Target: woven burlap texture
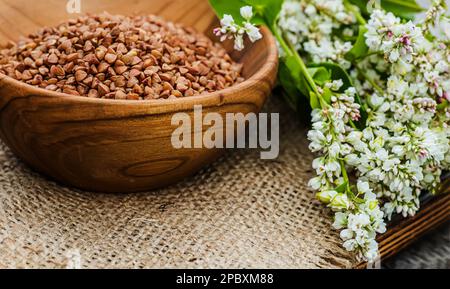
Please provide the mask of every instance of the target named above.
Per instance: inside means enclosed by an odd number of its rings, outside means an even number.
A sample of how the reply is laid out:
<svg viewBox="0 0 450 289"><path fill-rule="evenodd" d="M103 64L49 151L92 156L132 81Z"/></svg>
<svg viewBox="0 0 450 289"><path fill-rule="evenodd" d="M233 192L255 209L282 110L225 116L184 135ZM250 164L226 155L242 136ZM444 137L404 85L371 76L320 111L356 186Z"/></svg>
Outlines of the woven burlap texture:
<svg viewBox="0 0 450 289"><path fill-rule="evenodd" d="M63 268L70 267L93 268L319 268L351 267L357 263L351 254L343 249L337 233L331 229L330 212L314 199L314 194L307 188L307 183L312 175L311 164L313 156L308 151L308 143L305 137L307 127L276 97L266 108L269 112L281 112L281 150L279 158L273 161L261 160L258 150L234 150L191 178L167 188L150 192L134 194L102 194L85 192L61 186L34 172L16 158L4 145L0 143L0 267L15 268Z"/></svg>

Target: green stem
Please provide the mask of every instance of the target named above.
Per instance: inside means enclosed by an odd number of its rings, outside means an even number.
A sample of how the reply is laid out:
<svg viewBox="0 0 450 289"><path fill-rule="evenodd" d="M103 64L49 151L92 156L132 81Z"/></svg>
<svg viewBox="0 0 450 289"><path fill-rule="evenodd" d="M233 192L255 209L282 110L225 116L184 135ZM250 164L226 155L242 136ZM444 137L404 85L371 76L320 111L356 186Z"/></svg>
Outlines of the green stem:
<svg viewBox="0 0 450 289"><path fill-rule="evenodd" d="M341 170L344 180L347 184L347 191L350 191L350 183L349 179L348 174L345 168L345 162L342 160L340 160Z"/></svg>
<svg viewBox="0 0 450 289"><path fill-rule="evenodd" d="M280 45L287 55L293 56L296 61L301 69L301 72L305 78L305 79L310 87L319 99L320 104L323 109L329 106L325 101L320 93L314 80L309 73L306 65L303 60L300 56L292 43L291 43L282 36L279 31L276 27L272 27L272 31L278 41ZM342 160L340 160L341 169L344 180L347 184L347 189L346 187L347 192L351 192L350 181L347 172L345 168L345 162ZM351 120L350 124L356 129L355 125ZM335 134L332 138L336 138Z"/></svg>
<svg viewBox="0 0 450 289"><path fill-rule="evenodd" d="M281 47L287 55L292 56L293 52L292 52L284 39L284 38L281 34L278 28L276 27L272 27L272 29L271 29L274 35L279 43Z"/></svg>
<svg viewBox="0 0 450 289"><path fill-rule="evenodd" d="M349 10L349 11L353 13L357 20L359 24L364 25L367 23L363 16L361 14L358 8L352 4L347 1L349 0L344 0L344 4L345 8Z"/></svg>
<svg viewBox="0 0 450 289"><path fill-rule="evenodd" d="M320 93L314 80L310 74L309 73L306 65L296 50L293 44L288 41L288 45L293 53L294 51L293 55L297 63L298 63L302 73L310 87L317 96L321 102L321 107L326 108L325 102L322 97L321 93Z"/></svg>
<svg viewBox="0 0 450 289"><path fill-rule="evenodd" d="M328 106L324 100L315 83L308 71L306 65L298 53L293 44L283 37L277 28L278 27L272 27L272 31L279 43L282 48L286 54L294 58L299 66L302 74L305 79L310 87L317 96L322 108L326 108Z"/></svg>

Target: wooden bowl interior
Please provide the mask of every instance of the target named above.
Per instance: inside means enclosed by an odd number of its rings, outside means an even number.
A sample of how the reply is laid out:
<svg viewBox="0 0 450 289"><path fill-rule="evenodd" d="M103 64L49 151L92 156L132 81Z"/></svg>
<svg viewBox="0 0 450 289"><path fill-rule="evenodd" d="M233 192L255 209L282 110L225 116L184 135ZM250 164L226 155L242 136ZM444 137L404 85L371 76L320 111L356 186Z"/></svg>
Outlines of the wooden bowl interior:
<svg viewBox="0 0 450 289"><path fill-rule="evenodd" d="M152 14L161 16L168 20L195 28L199 31L204 33L214 41L219 40L212 33L213 28L218 26L218 21L207 0L113 0L81 0L81 13L98 13L107 12L112 14L133 15L139 15ZM77 18L79 14L68 14L66 7L68 1L58 0L33 1L31 5L29 1L21 0L0 0L0 44L4 44L9 40L15 41L36 31L43 26L52 26L71 18ZM251 77L264 63L267 53L263 53L265 42L261 41L255 44L247 43L245 51L239 52L234 51L232 41L228 41L223 44L234 60L245 64L243 74L245 78Z"/></svg>

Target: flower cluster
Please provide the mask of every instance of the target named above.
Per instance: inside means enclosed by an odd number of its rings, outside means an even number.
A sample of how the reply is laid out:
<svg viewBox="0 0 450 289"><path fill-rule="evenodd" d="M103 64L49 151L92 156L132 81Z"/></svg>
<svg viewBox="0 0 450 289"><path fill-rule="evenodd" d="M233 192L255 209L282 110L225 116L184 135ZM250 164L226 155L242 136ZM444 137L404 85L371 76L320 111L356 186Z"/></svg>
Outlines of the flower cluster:
<svg viewBox="0 0 450 289"><path fill-rule="evenodd" d="M348 117L353 121L358 121L361 117L360 109L360 105L355 102L355 97L357 93L355 88L353 87L348 88L344 93L338 93L339 89L341 88L343 84L342 80L341 80L331 82L325 85L335 94L331 97L331 104L334 108L339 109L345 112L345 121L348 122Z"/></svg>
<svg viewBox="0 0 450 289"><path fill-rule="evenodd" d="M309 131L308 138L311 142L309 147L312 152L320 153L321 157L314 159L313 166L318 176L310 181L310 185L314 190L328 191L338 186L344 182L342 175L342 169L340 159L344 155L352 152L352 148L344 142L345 136L347 129L344 121L345 111L338 108L329 107L324 109L315 109L312 114L313 129Z"/></svg>
<svg viewBox="0 0 450 289"><path fill-rule="evenodd" d="M356 31L348 25L356 23L355 17L344 8L343 0L286 0L281 11L279 19L279 26L283 31L288 39L296 46L296 49L305 51L313 62L319 63L329 61L335 61L347 68L351 65L349 61L345 60L344 56L352 47L351 41L346 41L345 38L351 38ZM344 37L339 37L332 32L341 29Z"/></svg>
<svg viewBox="0 0 450 289"><path fill-rule="evenodd" d="M363 195L363 199L357 199L352 205L351 209L335 213L333 227L338 230L342 230L340 234L341 237L344 242L343 245L348 251L357 251L360 259L375 260L378 255L378 244L375 239L377 232L381 234L386 232L386 226L383 218L384 214L380 209L376 196L369 187L368 183L359 181L357 187L359 194Z"/></svg>
<svg viewBox="0 0 450 289"><path fill-rule="evenodd" d="M397 63L405 65L411 63L414 54L424 48L425 40L421 30L411 22L405 23L406 24L401 23L399 18L395 17L393 13L387 13L382 10L375 10L372 14L369 22L367 26L366 43L371 50L376 51L381 51L391 63ZM403 74L405 74L409 71L411 67L408 67L403 70Z"/></svg>
<svg viewBox="0 0 450 289"><path fill-rule="evenodd" d="M354 251L365 260L373 260L377 254L376 234L385 232L384 218L390 219L393 213L412 216L420 209L420 193L425 189L436 192L442 171L449 168L450 149L449 144L448 106L444 112L438 110L439 105L449 99L449 48L438 42L434 43L426 40L424 28L411 22L404 22L394 15L383 10L374 10L366 26L365 41L369 51L367 56L356 63L349 63L342 53L337 52L335 43L345 44L345 35L331 33L332 29L347 30L347 35L355 35L346 25L355 23L353 17L335 18L339 10L346 14L345 1L329 1L334 13L329 13L320 1L296 1L286 1L280 17L280 26L304 57L314 62L331 60L348 69L355 86L348 89L342 94L337 93L343 84L339 80L325 84L333 93L330 107L314 110L312 115L313 127L307 136L311 142L310 149L320 156L312 163L318 175L310 181L310 186L319 192L316 197L336 212L334 228L339 229L346 249ZM360 130L351 127L349 122L361 119L361 106L354 101L357 94L361 96L367 115L364 129ZM357 193L350 187L344 188L347 181L345 175L347 170L352 171L357 178Z"/></svg>
<svg viewBox="0 0 450 289"><path fill-rule="evenodd" d="M423 29L425 33L433 33L437 36L439 36L440 29L444 29L444 34L445 32L447 37L450 37L450 31L448 31L449 25L450 24L449 20L445 15L447 9L446 0L434 0L431 6L427 12L423 24ZM447 27L441 27L445 25ZM436 21L438 19L441 21Z"/></svg>
<svg viewBox="0 0 450 289"><path fill-rule="evenodd" d="M381 9L379 4L371 9L368 21L360 14L359 9L347 0L285 0L279 14L276 28L272 30L279 43L281 59L291 74L281 74L291 86L285 91L290 100L296 100L292 93L292 86L303 87L297 91L308 97L312 108L312 128L309 132L310 150L317 155L312 165L317 175L309 181L310 187L317 192L316 197L334 212L334 228L339 230L344 247L364 260L373 261L378 255L377 235L386 231L385 221L390 219L393 214L401 214L406 217L415 215L420 207L420 196L424 189L436 194L440 185L442 172L450 168L450 28L439 37L432 33L431 26L439 24L450 27L450 21L444 16L445 0L435 0L422 22L401 19L392 13ZM235 24L233 19L227 16L222 21L222 28L214 32L223 38L234 37L238 48L242 48L242 36L246 29ZM248 23L254 14L246 7L241 13Z"/></svg>
<svg viewBox="0 0 450 289"><path fill-rule="evenodd" d="M250 6L245 6L240 9L240 14L245 20L241 25L236 23L234 18L231 15L225 14L221 20L221 27L214 29L214 34L219 37L222 42L228 39L234 39L234 49L240 51L244 49L244 36L247 35L251 42L255 42L261 39L262 35L257 27L251 23L253 16L253 8Z"/></svg>
<svg viewBox="0 0 450 289"><path fill-rule="evenodd" d="M360 133L349 126L348 111L339 107L329 107L321 110L317 109L312 112L313 129L308 134L311 150L322 155L314 160L313 166L318 176L312 179L309 184L314 190L318 190L317 198L336 212L335 217L334 228L342 230L341 235L346 249L358 252L361 258L372 260L378 255L378 246L375 238L377 233L385 233L384 215L379 206L376 196L372 191L368 182L358 181L357 186L357 194L354 194L345 171L346 164L343 160L348 156L354 155L359 148L353 145L353 140L357 139ZM333 88L338 89L339 83ZM336 83L328 86L333 87ZM350 98L346 100L350 103Z"/></svg>
<svg viewBox="0 0 450 289"><path fill-rule="evenodd" d="M419 197L422 190L427 189L434 192L439 185L442 169L447 168L445 159L449 152L449 126L444 122L437 121L439 114L437 110L438 103L443 102L443 98L447 99L449 88L449 67L448 48L431 43L424 37L422 28L409 22L403 23L392 14L381 10L375 10L367 26L366 43L371 51L382 53L384 57L374 56L362 63L364 74L377 74L376 66L385 66L383 71L389 75L385 80L379 78L370 80L367 76L363 85L367 94L368 115L367 127L362 133L359 142L366 144L370 148L350 157L356 167L360 178L367 179L378 193L378 197L384 201L384 209L389 219L393 212L413 216L420 207Z"/></svg>

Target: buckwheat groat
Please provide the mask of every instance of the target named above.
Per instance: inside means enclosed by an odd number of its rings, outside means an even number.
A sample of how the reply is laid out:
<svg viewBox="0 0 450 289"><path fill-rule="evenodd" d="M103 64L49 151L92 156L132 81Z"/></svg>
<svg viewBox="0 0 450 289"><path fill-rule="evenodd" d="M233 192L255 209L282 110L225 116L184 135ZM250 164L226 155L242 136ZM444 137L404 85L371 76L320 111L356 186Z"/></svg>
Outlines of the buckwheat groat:
<svg viewBox="0 0 450 289"><path fill-rule="evenodd" d="M242 67L233 61L224 49L193 29L165 21L155 16L142 16L128 17L105 14L90 15L67 21L55 27L44 28L17 43L10 43L0 51L0 72L23 82L49 90L70 94L96 98L140 100L145 99L166 99L193 96L222 89L243 81L240 74Z"/></svg>

